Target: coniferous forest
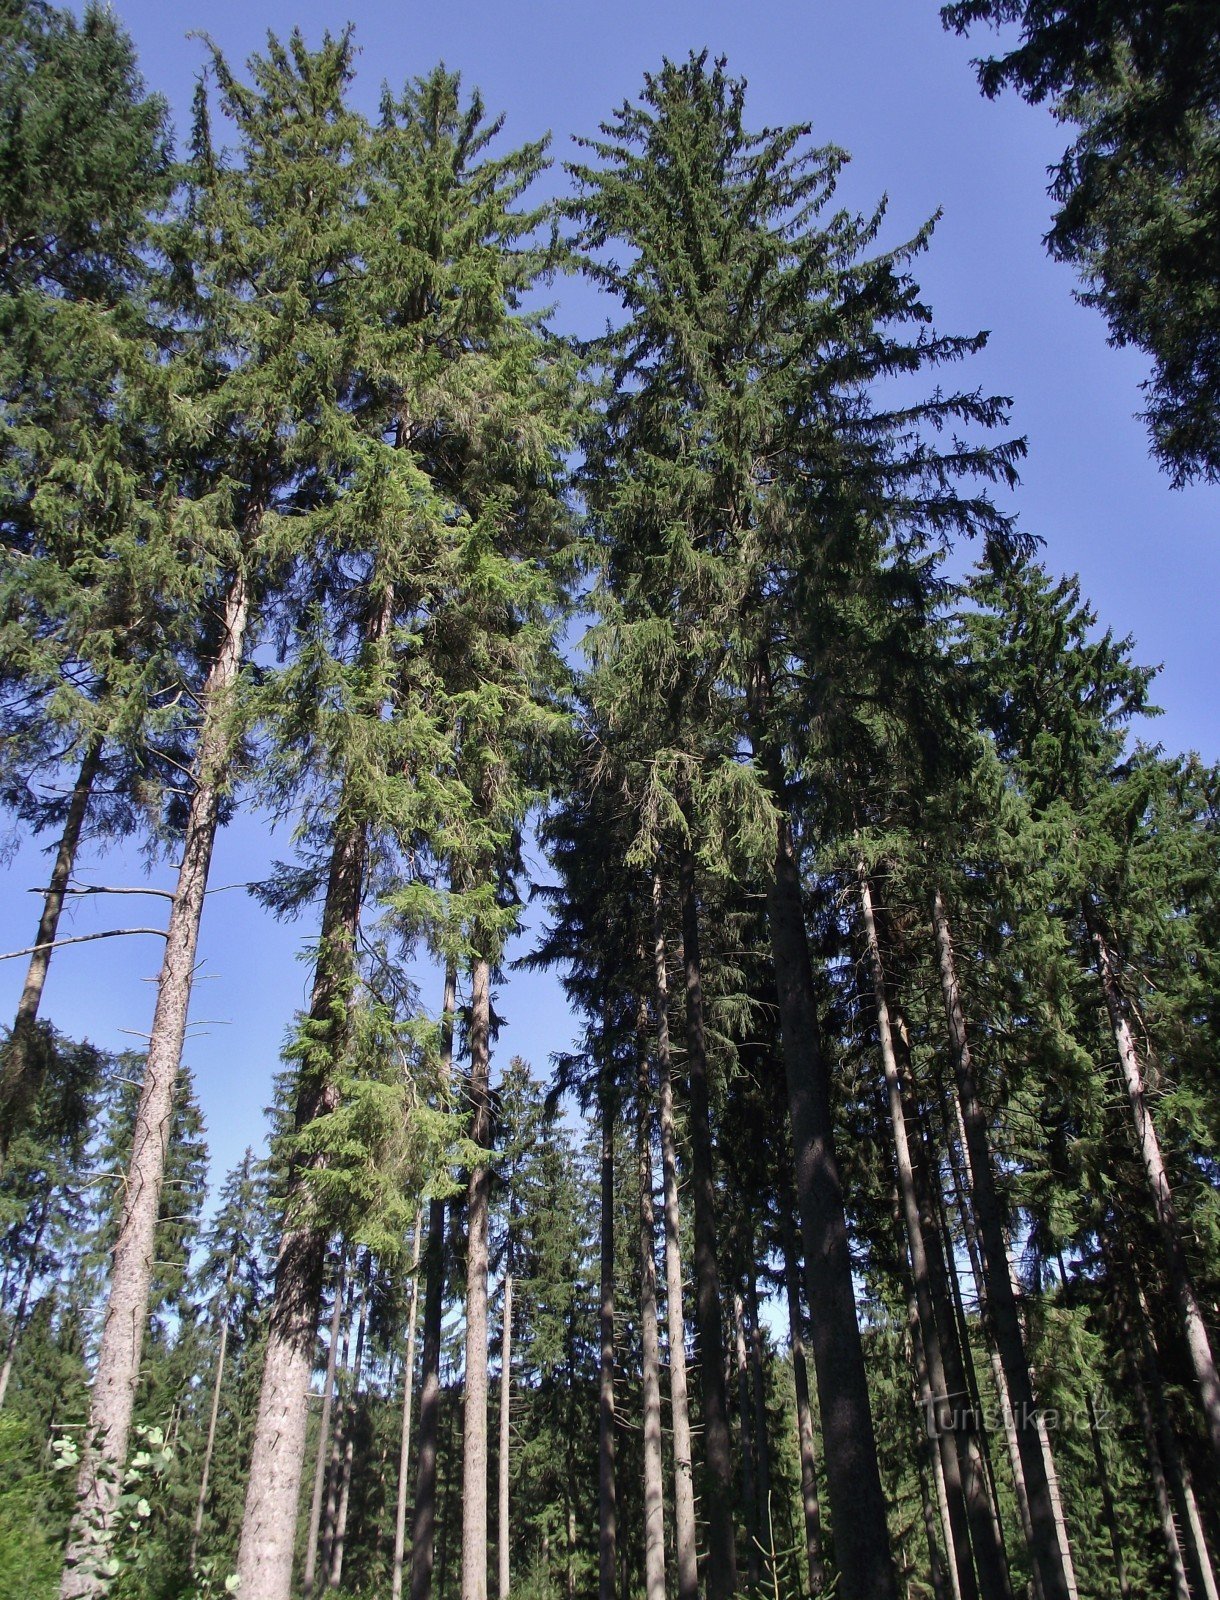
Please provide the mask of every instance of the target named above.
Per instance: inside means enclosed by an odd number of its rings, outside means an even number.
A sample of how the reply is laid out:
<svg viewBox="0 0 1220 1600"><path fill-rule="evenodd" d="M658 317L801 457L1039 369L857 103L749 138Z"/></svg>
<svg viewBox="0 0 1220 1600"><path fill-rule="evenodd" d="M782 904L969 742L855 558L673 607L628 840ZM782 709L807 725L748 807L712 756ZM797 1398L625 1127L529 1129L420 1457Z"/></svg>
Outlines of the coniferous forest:
<svg viewBox="0 0 1220 1600"><path fill-rule="evenodd" d="M37 839L42 883L9 880L27 935L3 955L25 974L0 1049L0 1600L339 1600L725 1600L733 1594L833 1600L1216 1600L1220 1534L1220 768L1149 741L1156 675L1014 509L1026 441L972 368L987 336L943 327L918 282L937 219L893 244L884 213L843 204L833 128L767 124L731 63L706 50L663 61L562 145L523 141L455 70L393 61L375 111L355 94L355 35L283 33L242 63L205 38L190 122L176 129L114 11L2 0L0 22L0 789L10 839ZM1169 486L1220 482L1220 15L1205 0L961 0L927 22L973 38L981 94L1052 105L1064 142L1047 245L1117 342L1147 355L1146 445ZM297 927L303 974L266 1121L232 1170L214 1180L190 1054L201 998L199 934L221 894ZM85 979L104 938L157 952L121 1051L57 1025L54 999ZM561 985L569 1025L534 1062L502 1048L506 985L525 968ZM217 883L216 842L238 826L277 827L256 882ZM565 284L604 306L597 337L564 330ZM72 913L96 896L104 924L85 933Z"/></svg>

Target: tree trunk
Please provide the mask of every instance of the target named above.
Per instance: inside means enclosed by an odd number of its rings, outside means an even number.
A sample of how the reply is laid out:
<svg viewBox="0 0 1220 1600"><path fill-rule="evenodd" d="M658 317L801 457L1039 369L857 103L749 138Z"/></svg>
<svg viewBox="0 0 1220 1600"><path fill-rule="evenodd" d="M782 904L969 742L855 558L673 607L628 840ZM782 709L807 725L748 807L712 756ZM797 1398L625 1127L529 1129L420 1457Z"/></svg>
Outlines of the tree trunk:
<svg viewBox="0 0 1220 1600"><path fill-rule="evenodd" d="M822 1534L817 1482L816 1449L799 1302L799 1269L795 1231L786 1195L781 1203L781 1216L785 1282L795 1388L799 1450L801 1469L801 1493L806 1541L806 1556L810 1595L819 1596L825 1587L826 1580L822 1549Z"/></svg>
<svg viewBox="0 0 1220 1600"><path fill-rule="evenodd" d="M615 1354L614 1308L614 1128L615 1104L611 1074L609 1037L603 1039L598 1089L600 1128L600 1297L599 1340L600 1344L598 1457L599 1472L599 1600L615 1600L617 1525L615 1452L614 1358Z"/></svg>
<svg viewBox="0 0 1220 1600"><path fill-rule="evenodd" d="M939 889L933 895L933 918L942 993L952 1049L978 1235L982 1247L985 1313L990 1320L1009 1392L1029 1505L1033 1557L1044 1600L1072 1600L1037 1422L1036 1406L1008 1264L1003 1218L992 1169L987 1127L972 1059L959 990L948 920Z"/></svg>
<svg viewBox="0 0 1220 1600"><path fill-rule="evenodd" d="M360 1297L354 1355L350 1364L351 1378L345 1410L343 1459L339 1483L338 1505L329 1552L328 1587L336 1590L341 1587L354 1460L355 1433L363 1364L363 1354L368 1321L372 1256L366 1255L364 1280Z"/></svg>
<svg viewBox="0 0 1220 1600"><path fill-rule="evenodd" d="M1124 1551L1114 1498L1110 1485L1110 1467L1106 1457L1093 1398L1086 1389L1085 1401L1098 1484L1102 1496L1103 1512L1111 1545L1120 1600L1130 1600L1131 1589L1127 1575Z"/></svg>
<svg viewBox="0 0 1220 1600"><path fill-rule="evenodd" d="M8 1049L0 1074L0 1172L2 1176L12 1139L23 1125L38 1095L41 1076L35 1038L35 1027L65 896L73 870L77 849L103 750L102 735L94 733L87 742L67 810L64 829L59 842L22 993L20 997Z"/></svg>
<svg viewBox="0 0 1220 1600"><path fill-rule="evenodd" d="M402 1600L406 1518L409 1478L409 1464L418 1303L418 1277L423 1219L421 1211L416 1218L413 1243L407 1344L404 1366L404 1387L397 1487L391 1591L391 1600Z"/></svg>
<svg viewBox="0 0 1220 1600"><path fill-rule="evenodd" d="M646 1008L642 1006L640 1067L637 1084L637 1154L639 1193L640 1318L642 1351L642 1415L643 1439L645 1600L665 1600L664 1507L658 1329L654 1240L654 1205L651 1130L651 1088L645 1042L647 1030Z"/></svg>
<svg viewBox="0 0 1220 1600"><path fill-rule="evenodd" d="M773 1579L775 1552L771 1514L771 1474L763 1351L763 1334L759 1316L756 1272L752 1261L747 1270L747 1306L750 1334L750 1355L754 1408L754 1424L753 1437L755 1450L756 1488L760 1537L766 1536L766 1551L763 1576L769 1582Z"/></svg>
<svg viewBox="0 0 1220 1600"><path fill-rule="evenodd" d="M300 1167L290 1175L285 1207L285 1227L280 1244L238 1561L243 1600L287 1600L291 1583L296 1522L319 1303L327 1248L326 1233L299 1219L308 1202L308 1173ZM338 1091L335 1070L345 1044L367 849L364 825L341 825L332 851L309 1017L311 1048L299 1071L295 1124L298 1131L336 1107Z"/></svg>
<svg viewBox="0 0 1220 1600"><path fill-rule="evenodd" d="M230 1256L221 1298L220 1338L198 1494L196 1504L188 1562L188 1571L195 1573L199 1541L201 1536L209 1486L210 1472L215 1442L226 1357L229 1328L228 1311L228 1300L234 1264Z"/></svg>
<svg viewBox="0 0 1220 1600"><path fill-rule="evenodd" d="M674 1465L674 1541L677 1571L678 1600L697 1600L697 1546L686 1364L679 1203L668 1012L668 969L663 925L662 882L659 870L654 870L652 887L656 1032L659 1079L659 1126L663 1176L667 1330Z"/></svg>
<svg viewBox="0 0 1220 1600"><path fill-rule="evenodd" d="M117 1241L112 1254L110 1285L91 1400L89 1422L77 1485L77 1507L66 1553L62 1584L63 1600L100 1595L102 1584L93 1558L113 1516L126 1456L148 1308L157 1220L207 881L218 823L220 800L232 754L231 701L241 665L248 614L248 598L244 574L240 569L231 577L224 604L221 641L202 691L202 722L193 770L194 785L183 840L183 852L171 910L142 1087L134 1128Z"/></svg>
<svg viewBox="0 0 1220 1600"><path fill-rule="evenodd" d="M513 1278L510 1269L504 1279L499 1431L497 1551L498 1559L498 1600L508 1600L511 1574L510 1561L510 1476L512 1315Z"/></svg>
<svg viewBox="0 0 1220 1600"><path fill-rule="evenodd" d="M1133 1117L1136 1140L1151 1197L1155 1220L1160 1234L1171 1289L1176 1302L1213 1451L1220 1459L1220 1379L1182 1240L1182 1233L1154 1122L1147 1100L1143 1076L1116 970L1114 956L1104 936L1094 908L1087 900L1084 906L1085 921L1095 949L1106 1007L1118 1050L1124 1082Z"/></svg>
<svg viewBox="0 0 1220 1600"><path fill-rule="evenodd" d="M775 862L767 890L767 913L778 1001L808 1299L830 1505L842 1594L849 1600L896 1600L897 1590L856 1306L842 1186L834 1145L829 1072L821 1046L797 855L787 815L786 782L777 750L758 746L778 813ZM765 665L759 676L769 696Z"/></svg>
<svg viewBox="0 0 1220 1600"><path fill-rule="evenodd" d="M710 1085L706 1050L694 857L689 844L682 845L680 871L686 1000L686 1021L693 1201L696 1299L706 1472L704 1501L708 1540L706 1579L708 1600L726 1600L736 1590L736 1575L731 1446L728 1419L716 1234L715 1191L710 1113Z"/></svg>
<svg viewBox="0 0 1220 1600"><path fill-rule="evenodd" d="M467 1200L467 1258L462 1505L462 1600L486 1600L488 1571L488 1517L487 1494L488 1454L488 1236L491 1169L485 1160L470 1175ZM490 962L480 954L473 961L470 1036L471 1063L469 1093L472 1115L470 1138L485 1150L491 1139L490 1085Z"/></svg>
<svg viewBox="0 0 1220 1600"><path fill-rule="evenodd" d="M757 1520L757 1499L751 1419L751 1401L743 1303L740 1293L734 1292L733 1303L742 1479L742 1500L745 1511L747 1546L747 1581L751 1590L756 1589L759 1581L759 1567L758 1556L760 1545Z"/></svg>
<svg viewBox="0 0 1220 1600"><path fill-rule="evenodd" d="M1128 1311L1123 1307L1120 1311L1129 1364L1129 1375L1144 1438L1146 1463L1151 1481L1175 1600L1192 1600L1186 1572L1185 1560L1176 1525L1155 1420L1142 1376L1143 1359L1138 1347L1138 1337L1132 1329Z"/></svg>
<svg viewBox="0 0 1220 1600"><path fill-rule="evenodd" d="M331 1439L331 1422L345 1285L346 1253L340 1252L330 1327L315 1464L315 1470L302 1587L303 1600L310 1600L315 1586L318 1549Z"/></svg>
<svg viewBox="0 0 1220 1600"><path fill-rule="evenodd" d="M861 908L867 943L890 1123L894 1146L900 1208L932 1404L925 1423L937 1441L945 1485L959 1600L978 1600L980 1589L976 1581L971 1549L973 1537L976 1558L982 1547L978 1502L965 1454L965 1439L970 1422L961 1414L965 1398L956 1372L952 1382L947 1372L941 1325L936 1316L924 1228L915 1179L869 881L862 862L858 866ZM989 1600L1003 1592L989 1588L984 1579L983 1594Z"/></svg>
<svg viewBox="0 0 1220 1600"><path fill-rule="evenodd" d="M423 1344L416 1491L412 1528L410 1588L411 1600L430 1600L435 1545L437 1454L441 1402L440 1355L444 1303L446 1203L442 1198L430 1200L426 1266ZM442 1089L447 1086L451 1071L456 990L456 966L451 960L445 971L440 1048Z"/></svg>

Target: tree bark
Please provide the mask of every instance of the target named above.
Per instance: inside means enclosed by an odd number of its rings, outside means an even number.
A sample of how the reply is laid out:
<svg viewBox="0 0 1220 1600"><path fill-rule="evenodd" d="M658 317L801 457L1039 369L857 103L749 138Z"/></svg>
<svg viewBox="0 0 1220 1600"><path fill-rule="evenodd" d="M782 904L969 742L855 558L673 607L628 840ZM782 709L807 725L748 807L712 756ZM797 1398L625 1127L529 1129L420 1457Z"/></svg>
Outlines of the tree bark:
<svg viewBox="0 0 1220 1600"><path fill-rule="evenodd" d="M315 1584L320 1531L331 1439L331 1422L345 1285L346 1253L340 1252L331 1318L315 1463L315 1470L302 1585L303 1600L311 1600Z"/></svg>
<svg viewBox="0 0 1220 1600"><path fill-rule="evenodd" d="M228 1301L234 1264L230 1256L221 1297L220 1338L199 1487L196 1504L188 1562L188 1570L194 1575L207 1498L211 1465L214 1449L225 1365L229 1330Z"/></svg>
<svg viewBox="0 0 1220 1600"><path fill-rule="evenodd" d="M1010 1397L1030 1511L1032 1554L1044 1600L1072 1600L1037 1422L1037 1410L1008 1263L1002 1211L995 1186L986 1123L973 1064L958 983L948 920L940 890L934 891L932 908L941 987L954 1063L978 1235L982 1248L986 1314L990 1319Z"/></svg>
<svg viewBox="0 0 1220 1600"><path fill-rule="evenodd" d="M112 1258L110 1285L77 1487L77 1507L67 1549L61 1589L63 1600L82 1600L102 1593L94 1555L113 1515L125 1463L150 1293L156 1226L195 965L196 950L223 789L233 750L228 716L241 665L249 605L245 574L240 568L231 577L223 606L221 641L201 693L203 711L177 885L171 910L117 1239Z"/></svg>
<svg viewBox="0 0 1220 1600"><path fill-rule="evenodd" d="M647 1008L642 1006L640 1029L640 1064L637 1085L637 1142L640 1291L639 1301L642 1350L642 1417L643 1439L645 1600L665 1600L664 1507L658 1329L654 1240L654 1206L651 1130L651 1090L645 1041L647 1033Z"/></svg>
<svg viewBox="0 0 1220 1600"><path fill-rule="evenodd" d="M653 874L652 893L654 948L655 1013L659 1078L659 1129L662 1160L669 1381L674 1462L674 1542L677 1572L678 1600L697 1600L697 1536L694 1499L685 1344L679 1202L668 1013L669 1002L667 956L663 924L662 881L659 868Z"/></svg>
<svg viewBox="0 0 1220 1600"><path fill-rule="evenodd" d="M505 1272L501 1356L498 1479L498 1517L497 1530L498 1592L499 1600L509 1600L511 1574L510 1561L510 1488L511 1392L512 1316L513 1280L511 1268Z"/></svg>
<svg viewBox="0 0 1220 1600"><path fill-rule="evenodd" d="M749 1321L750 1356L754 1409L753 1437L755 1450L756 1488L760 1537L766 1536L765 1551L762 1555L764 1580L773 1581L775 1552L771 1508L771 1472L763 1352L763 1335L759 1314L756 1270L752 1260L747 1267L747 1309Z"/></svg>
<svg viewBox="0 0 1220 1600"><path fill-rule="evenodd" d="M896 1600L897 1589L852 1278L852 1268L842 1187L834 1144L829 1072L821 1045L796 849L787 812L786 780L777 750L755 739L755 754L761 756L778 816L774 865L767 888L767 913L778 1001L812 1339L835 1549L844 1600ZM755 715L765 715L771 688L765 663L755 686Z"/></svg>
<svg viewBox="0 0 1220 1600"><path fill-rule="evenodd" d="M1083 907L1086 925L1095 949L1106 1007L1118 1051L1123 1078L1132 1113L1135 1134L1162 1246L1171 1289L1175 1299L1213 1452L1220 1458L1220 1379L1186 1255L1177 1210L1147 1096L1143 1076L1117 974L1114 955L1107 942L1094 907L1087 899Z"/></svg>
<svg viewBox="0 0 1220 1600"><path fill-rule="evenodd" d="M8 1050L0 1074L0 1175L3 1174L11 1141L24 1124L41 1088L35 1028L65 896L72 873L83 826L103 752L103 737L95 733L88 738L67 810L64 829L59 842L22 993L19 1000Z"/></svg>
<svg viewBox="0 0 1220 1600"><path fill-rule="evenodd" d="M238 1561L243 1600L287 1600L291 1583L297 1507L303 1463L308 1398L327 1245L327 1234L308 1220L308 1172L300 1166L290 1176L285 1206L286 1223L280 1244ZM332 851L309 1017L311 1048L299 1071L295 1123L298 1131L336 1107L338 1090L334 1069L345 1046L368 841L363 823L341 823Z"/></svg>
<svg viewBox="0 0 1220 1600"><path fill-rule="evenodd" d="M686 1023L694 1228L696 1300L706 1473L704 1501L708 1540L706 1579L708 1600L726 1600L736 1590L736 1570L731 1447L726 1394L719 1271L717 1257L714 1166L711 1131L709 1070L706 1050L698 917L693 851L684 843L679 860L686 998Z"/></svg>
<svg viewBox="0 0 1220 1600"><path fill-rule="evenodd" d="M614 1331L614 1132L615 1098L613 1091L609 1038L603 1038L603 1056L599 1069L598 1098L600 1126L600 1205L599 1422L598 1445L599 1481L599 1600L615 1600L617 1540L617 1511L615 1474Z"/></svg>
<svg viewBox="0 0 1220 1600"><path fill-rule="evenodd" d="M488 1236L491 1169L485 1160L470 1175L467 1197L467 1261L463 1443L461 1600L486 1600L488 1572ZM490 964L486 956L476 955L472 969L469 1098L472 1110L470 1136L481 1148L489 1147L491 1135L490 1078Z"/></svg>
<svg viewBox="0 0 1220 1600"><path fill-rule="evenodd" d="M799 1267L795 1230L786 1196L781 1203L781 1219L785 1283L796 1399L798 1441L801 1469L801 1493L806 1542L806 1559L810 1594L819 1597L825 1588L826 1579L822 1548L822 1533L817 1481L816 1449L799 1301Z"/></svg>
<svg viewBox="0 0 1220 1600"><path fill-rule="evenodd" d="M442 1198L430 1200L425 1282L424 1323L415 1505L412 1523L410 1588L411 1600L430 1600L435 1545L437 1456L441 1402L440 1355L444 1303L446 1203ZM447 1087L451 1071L456 990L456 966L451 960L445 970L440 1047L441 1090Z"/></svg>
<svg viewBox="0 0 1220 1600"><path fill-rule="evenodd" d="M409 1466L418 1302L418 1272L420 1260L423 1218L421 1211L416 1218L413 1240L407 1345L404 1366L404 1387L397 1486L391 1590L391 1600L402 1600L406 1518L409 1478Z"/></svg>

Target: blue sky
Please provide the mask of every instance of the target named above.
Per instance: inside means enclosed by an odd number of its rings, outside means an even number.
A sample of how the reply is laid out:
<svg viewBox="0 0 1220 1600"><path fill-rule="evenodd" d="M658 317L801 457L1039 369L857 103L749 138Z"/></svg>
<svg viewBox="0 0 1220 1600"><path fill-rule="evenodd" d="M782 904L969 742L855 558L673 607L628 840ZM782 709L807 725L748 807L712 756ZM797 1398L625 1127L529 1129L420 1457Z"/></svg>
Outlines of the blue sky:
<svg viewBox="0 0 1220 1600"><path fill-rule="evenodd" d="M1007 97L993 104L980 98L969 63L985 44L943 34L935 0L758 0L750 7L715 0L594 5L587 0L451 0L444 8L354 0L342 9L305 0L213 0L208 9L160 0L116 0L115 9L134 38L146 81L168 96L181 129L206 49L187 32L201 27L238 64L273 31L300 26L310 42L352 20L359 48L356 102L372 112L383 78L396 85L442 60L506 117L505 138L515 144L549 131L561 160L668 55L709 47L749 81L748 116L752 125L810 121L815 138L852 152L840 195L856 209L890 197L885 242L896 244L939 208L944 215L916 272L944 332L992 331L989 345L960 381L1013 397L1013 430L1030 441L1020 488L1005 506L1046 543L1042 558L1055 571L1077 571L1104 623L1136 638L1138 659L1164 665L1154 696L1166 712L1148 731L1168 747L1220 758L1215 616L1220 574L1220 488L1173 491L1150 461L1138 412L1146 362L1138 352L1109 349L1101 317L1073 302L1073 272L1048 260L1040 243L1050 219L1046 172L1067 141L1048 113ZM196 1077L217 1172L236 1162L246 1142L259 1144L284 1030L307 993L309 924L278 925L238 889L209 898L187 1059ZM160 941L145 937L96 942L60 952L53 962L43 1011L66 1031L105 1046L139 1045L150 1024ZM498 1054L522 1053L542 1072L552 1051L568 1047L574 1028L554 979L514 973L499 994L498 1008L507 1018ZM222 835L211 882L218 886L259 878L290 843L247 815ZM33 938L38 901L24 891L46 879L45 860L25 842L9 864L0 949L19 949ZM65 933L162 920L164 901L115 900L103 907L96 898L76 909ZM87 852L81 876L97 884L144 882L135 854ZM586 331L596 310L587 290L560 285L557 320L561 329ZM0 962L0 1009L14 1011L24 962ZM424 974L426 1004L439 1004L439 980ZM167 885L173 877L159 869L148 882Z"/></svg>

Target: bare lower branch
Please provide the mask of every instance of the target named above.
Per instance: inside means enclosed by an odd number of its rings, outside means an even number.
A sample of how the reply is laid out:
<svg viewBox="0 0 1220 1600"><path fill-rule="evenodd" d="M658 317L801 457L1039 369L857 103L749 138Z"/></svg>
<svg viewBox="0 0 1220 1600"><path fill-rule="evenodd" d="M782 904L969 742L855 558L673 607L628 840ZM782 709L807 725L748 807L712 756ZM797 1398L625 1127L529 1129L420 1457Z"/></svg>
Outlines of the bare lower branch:
<svg viewBox="0 0 1220 1600"><path fill-rule="evenodd" d="M118 936L151 934L164 938L168 936L165 930L153 928L128 928L91 933L43 943L12 952L0 953L0 961L8 960L31 955L37 952L73 944Z"/></svg>

